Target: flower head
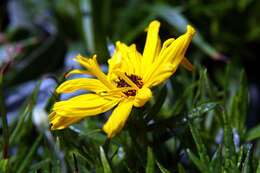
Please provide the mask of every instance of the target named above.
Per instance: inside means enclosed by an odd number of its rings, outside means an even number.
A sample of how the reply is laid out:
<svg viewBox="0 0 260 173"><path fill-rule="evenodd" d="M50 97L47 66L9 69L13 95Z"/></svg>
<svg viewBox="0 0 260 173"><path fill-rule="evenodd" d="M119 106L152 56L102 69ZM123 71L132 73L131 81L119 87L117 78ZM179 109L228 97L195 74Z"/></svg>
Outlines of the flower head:
<svg viewBox="0 0 260 173"><path fill-rule="evenodd" d="M63 129L79 121L85 117L99 114L108 111L117 105L112 114L102 128L107 134L108 138L114 137L124 126L133 107L142 107L152 96L151 88L161 83L170 77L177 69L181 63L187 70L193 70L193 67L190 63L184 56L190 42L195 32L191 26L187 26L187 32L176 39L171 38L165 41L162 46L159 36L159 31L160 23L157 21L152 21L147 29L147 38L143 53L141 55L137 50L134 44L128 46L120 42L116 42L116 49L113 57L108 60L109 67L107 75L102 72L98 64L96 55L92 58L85 58L78 54L76 61L86 68L86 70L73 70L66 75L68 76L74 73L89 74L97 78L83 78L66 81L57 88L57 93L66 93L75 91L81 89L93 92L77 96L65 101L56 102L52 112L49 116L52 130Z"/></svg>

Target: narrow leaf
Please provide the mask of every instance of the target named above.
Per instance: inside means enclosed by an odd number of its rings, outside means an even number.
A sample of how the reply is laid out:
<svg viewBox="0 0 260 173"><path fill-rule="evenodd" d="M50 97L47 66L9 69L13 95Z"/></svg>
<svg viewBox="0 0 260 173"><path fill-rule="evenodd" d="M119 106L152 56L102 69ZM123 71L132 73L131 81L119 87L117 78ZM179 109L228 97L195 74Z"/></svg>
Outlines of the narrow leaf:
<svg viewBox="0 0 260 173"><path fill-rule="evenodd" d="M178 172L181 173L185 173L186 172L183 166L181 165L183 164L178 163Z"/></svg>
<svg viewBox="0 0 260 173"><path fill-rule="evenodd" d="M198 151L200 158L200 159L205 165L209 165L209 157L208 157L206 148L203 142L202 141L202 140L196 127L194 126L193 125L189 120L188 123L188 124L192 135L196 145L196 147Z"/></svg>
<svg viewBox="0 0 260 173"><path fill-rule="evenodd" d="M257 168L256 173L260 173L260 158L258 162L258 167Z"/></svg>
<svg viewBox="0 0 260 173"><path fill-rule="evenodd" d="M158 95L157 100L156 98L155 103L150 109L149 111L148 109L148 115L145 119L146 122L148 122L154 117L157 115L161 108L162 107L167 95L167 90L166 85L164 85L159 92Z"/></svg>
<svg viewBox="0 0 260 173"><path fill-rule="evenodd" d="M17 173L21 173L25 171L26 168L30 165L33 158L33 156L37 150L44 135L42 134L38 136L30 151L27 155L22 163L19 168L18 167Z"/></svg>
<svg viewBox="0 0 260 173"><path fill-rule="evenodd" d="M236 162L235 145L234 145L232 129L230 125L230 121L228 116L226 114L225 110L221 110L222 115L224 122L224 136L225 154L225 164L224 164L226 169L230 169L232 165L233 166L234 166Z"/></svg>
<svg viewBox="0 0 260 173"><path fill-rule="evenodd" d="M186 88L182 95L176 100L173 107L171 111L171 114L169 115L178 115L181 111L185 105L186 103L187 98L189 97L192 92L193 94L194 89L197 85L197 83L194 83L192 84Z"/></svg>
<svg viewBox="0 0 260 173"><path fill-rule="evenodd" d="M13 144L15 139L17 135L20 131L24 122L24 120L26 116L31 110L31 104L29 104L26 108L24 112L20 118L17 125L16 126L10 137L10 145L11 145Z"/></svg>
<svg viewBox="0 0 260 173"><path fill-rule="evenodd" d="M260 125L258 125L249 130L248 135L247 133L246 141L250 141L255 140L255 139L260 138Z"/></svg>
<svg viewBox="0 0 260 173"><path fill-rule="evenodd" d="M192 110L188 115L188 116L190 119L194 119L200 117L206 113L214 109L218 104L215 102L209 102L211 103L206 103L196 107L193 109Z"/></svg>
<svg viewBox="0 0 260 173"><path fill-rule="evenodd" d="M170 171L165 168L157 161L156 162L156 163L162 173L170 173Z"/></svg>
<svg viewBox="0 0 260 173"><path fill-rule="evenodd" d="M246 154L246 158L243 165L242 169L242 173L250 173L251 172L250 169L251 171L250 164L250 157L252 153L252 144L248 145L248 150Z"/></svg>
<svg viewBox="0 0 260 173"><path fill-rule="evenodd" d="M104 173L112 173L112 172L111 168L107 159L104 151L102 147L100 145L100 155L103 167L104 171Z"/></svg>
<svg viewBox="0 0 260 173"><path fill-rule="evenodd" d="M222 157L221 153L222 149L221 145L220 145L214 154L210 163L210 166L214 173L221 173L222 171Z"/></svg>
<svg viewBox="0 0 260 173"><path fill-rule="evenodd" d="M152 151L152 150L149 146L147 149L147 160L146 169L146 173L154 173L155 169L154 171L154 166L155 162L154 157Z"/></svg>
<svg viewBox="0 0 260 173"><path fill-rule="evenodd" d="M187 153L192 162L196 165L199 170L204 173L208 173L209 171L209 170L205 164L196 156L188 149L187 148Z"/></svg>
<svg viewBox="0 0 260 173"><path fill-rule="evenodd" d="M0 162L0 172L4 172L2 173L7 172L8 172L8 164L9 160L7 159L1 159Z"/></svg>

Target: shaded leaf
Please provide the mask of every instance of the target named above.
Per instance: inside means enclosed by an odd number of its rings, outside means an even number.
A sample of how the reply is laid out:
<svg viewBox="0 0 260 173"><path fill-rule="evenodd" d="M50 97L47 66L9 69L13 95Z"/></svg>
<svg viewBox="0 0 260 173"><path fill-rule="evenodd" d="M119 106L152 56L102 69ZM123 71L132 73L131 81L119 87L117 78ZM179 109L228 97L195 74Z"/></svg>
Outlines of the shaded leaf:
<svg viewBox="0 0 260 173"><path fill-rule="evenodd" d="M250 141L260 138L260 125L258 125L249 130L249 132L247 134L246 141Z"/></svg>
<svg viewBox="0 0 260 173"><path fill-rule="evenodd" d="M103 165L104 173L112 173L112 172L111 168L107 159L104 151L102 147L100 145L100 154L102 165Z"/></svg>
<svg viewBox="0 0 260 173"><path fill-rule="evenodd" d="M206 167L208 166L206 165L196 156L188 149L186 151L190 159L196 166L200 171L204 173L208 173L209 171L210 170Z"/></svg>
<svg viewBox="0 0 260 173"><path fill-rule="evenodd" d="M252 170L250 166L250 159L252 152L252 147L253 149L252 144L250 144L249 146L248 144L247 153L246 151L246 156L242 169L242 173L250 173Z"/></svg>
<svg viewBox="0 0 260 173"><path fill-rule="evenodd" d="M202 141L202 140L196 127L194 126L193 125L190 121L188 121L188 125L190 129L191 133L196 145L196 147L198 151L200 158L200 160L204 163L202 164L209 165L209 157L208 157L206 148L203 142Z"/></svg>
<svg viewBox="0 0 260 173"><path fill-rule="evenodd" d="M155 169L154 171L154 166L155 162L154 157L152 151L152 150L149 146L147 149L147 160L146 169L146 173L154 173Z"/></svg>
<svg viewBox="0 0 260 173"><path fill-rule="evenodd" d="M152 118L156 116L162 107L167 95L167 89L166 85L164 85L159 92L154 104L148 111L148 114L146 118L145 119L146 122L149 122Z"/></svg>
<svg viewBox="0 0 260 173"><path fill-rule="evenodd" d="M162 173L170 173L170 171L165 168L157 161L156 162L156 163Z"/></svg>
<svg viewBox="0 0 260 173"><path fill-rule="evenodd" d="M35 142L31 148L30 152L28 153L24 159L24 160L20 166L19 167L17 171L17 173L21 173L25 171L28 166L29 168L29 164L30 166L32 159L33 161L33 156L37 150L44 135L42 134L40 134L37 138Z"/></svg>

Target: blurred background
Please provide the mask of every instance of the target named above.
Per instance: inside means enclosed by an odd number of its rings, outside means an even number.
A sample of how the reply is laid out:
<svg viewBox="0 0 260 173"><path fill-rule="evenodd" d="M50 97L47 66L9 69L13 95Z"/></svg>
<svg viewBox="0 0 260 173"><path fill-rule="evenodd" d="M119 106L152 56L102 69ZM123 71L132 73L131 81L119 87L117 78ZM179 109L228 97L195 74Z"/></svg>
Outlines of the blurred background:
<svg viewBox="0 0 260 173"><path fill-rule="evenodd" d="M188 24L193 26L196 30L196 34L185 56L196 66L196 72L192 74L180 68L173 77L177 82L172 94L177 98L182 93L192 77L195 81L201 79L201 74L207 73L210 80L210 85L215 93L214 98L225 98L224 104L228 106L234 95L238 90L243 69L247 80L249 105L245 115L246 128L248 130L258 125L260 121L259 111L260 107L260 90L258 52L260 45L260 1L254 0L216 0L212 1L200 0L181 1L163 0L128 0L124 1L112 0L22 0L0 0L0 61L1 73L4 73L3 84L4 101L6 106L8 124L14 124L19 116L28 103L28 99L38 84L42 80L37 98L37 106L45 107L62 76L71 69L82 68L72 60L79 53L86 57L92 57L93 54L97 54L99 63L102 64L102 68L105 72L107 68L106 60L113 55L114 43L119 40L129 45L134 42L141 53L144 46L146 36L145 29L152 20L156 19L161 22L160 34L162 42L171 37L175 38L184 33ZM209 97L201 97L200 102L211 101ZM64 100L72 95L65 95ZM240 97L237 99L248 99ZM184 85L177 85L178 82Z"/></svg>

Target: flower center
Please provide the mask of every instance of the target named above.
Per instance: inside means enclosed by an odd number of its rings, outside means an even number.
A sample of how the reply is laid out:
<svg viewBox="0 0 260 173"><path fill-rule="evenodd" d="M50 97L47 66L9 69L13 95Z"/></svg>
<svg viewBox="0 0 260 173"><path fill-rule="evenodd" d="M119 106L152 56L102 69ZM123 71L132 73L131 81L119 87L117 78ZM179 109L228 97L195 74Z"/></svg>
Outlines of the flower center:
<svg viewBox="0 0 260 173"><path fill-rule="evenodd" d="M125 74L132 82L136 84L137 87L141 89L143 85L142 78L138 76L133 74L129 75L128 76L125 72ZM119 78L118 77L119 81L117 81L117 86L118 88L125 87L131 87L125 80L120 77ZM128 90L124 92L123 93L128 96L135 96L136 94L136 90L134 89L130 89L132 90Z"/></svg>

